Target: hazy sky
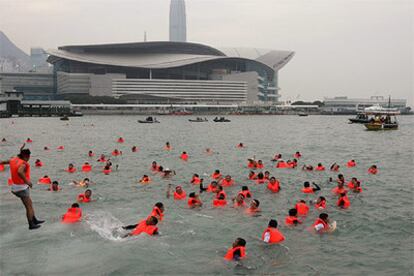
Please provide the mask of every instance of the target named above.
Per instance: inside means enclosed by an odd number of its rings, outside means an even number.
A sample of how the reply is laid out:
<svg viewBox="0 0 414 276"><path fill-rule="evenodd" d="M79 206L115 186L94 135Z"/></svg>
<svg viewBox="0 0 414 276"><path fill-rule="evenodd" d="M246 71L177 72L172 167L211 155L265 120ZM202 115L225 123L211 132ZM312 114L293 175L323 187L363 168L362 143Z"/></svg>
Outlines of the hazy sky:
<svg viewBox="0 0 414 276"><path fill-rule="evenodd" d="M414 106L414 0L366 0L362 1L342 0L186 0L187 24L187 37L189 41L198 42L215 46L232 46L266 48L295 51L295 56L280 72L280 87L283 100L300 100L322 99L327 96L367 97L373 95L390 95L395 98L408 98L410 105ZM147 31L148 40L168 40L169 0L0 0L0 29L19 47L28 53L31 46L40 46L47 49L62 45L113 42L124 42L143 41L143 31Z"/></svg>

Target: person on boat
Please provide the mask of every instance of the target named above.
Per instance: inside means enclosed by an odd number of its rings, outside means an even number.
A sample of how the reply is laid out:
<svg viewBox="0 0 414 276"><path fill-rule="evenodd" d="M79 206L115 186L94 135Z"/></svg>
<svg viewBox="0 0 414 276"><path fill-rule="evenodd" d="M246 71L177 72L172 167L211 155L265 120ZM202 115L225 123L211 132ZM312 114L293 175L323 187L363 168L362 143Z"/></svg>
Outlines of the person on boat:
<svg viewBox="0 0 414 276"><path fill-rule="evenodd" d="M337 206L343 209L346 209L350 207L350 201L348 197L346 192L342 192L344 193L341 193L339 198L337 202Z"/></svg>
<svg viewBox="0 0 414 276"><path fill-rule="evenodd" d="M92 198L91 199L92 193L93 192L89 189L88 189L84 192L86 193L80 194L78 195L77 200L80 203L87 203L91 202Z"/></svg>
<svg viewBox="0 0 414 276"><path fill-rule="evenodd" d="M40 224L44 223L44 220L38 220L35 215L35 209L34 211L32 200L30 196L30 189L33 185L30 179L30 166L28 162L30 158L31 154L30 150L24 148L25 144L20 148L20 153L16 157L12 157L11 159L0 162L0 164L4 165L8 164L10 168L11 180L11 191L16 197L20 198L26 210L26 215L30 230L36 229L40 227Z"/></svg>
<svg viewBox="0 0 414 276"><path fill-rule="evenodd" d="M330 170L333 171L339 171L340 166L336 163L334 163L330 166Z"/></svg>
<svg viewBox="0 0 414 276"><path fill-rule="evenodd" d="M256 199L253 199L250 203L250 204L249 208L246 209L246 213L252 215L252 214L256 214L262 211L261 210L259 207L260 205L260 201Z"/></svg>
<svg viewBox="0 0 414 276"><path fill-rule="evenodd" d="M153 208L151 212L150 216L154 216L155 217L160 221L162 221L164 217L164 213L165 209L164 208L164 204L161 202L157 202L153 207Z"/></svg>
<svg viewBox="0 0 414 276"><path fill-rule="evenodd" d="M42 167L43 166L43 162L39 159L36 159L35 163L35 167Z"/></svg>
<svg viewBox="0 0 414 276"><path fill-rule="evenodd" d="M271 177L269 180L268 184L267 185L267 189L274 193L278 193L279 192L281 188L280 187L280 183L275 177Z"/></svg>
<svg viewBox="0 0 414 276"><path fill-rule="evenodd" d="M308 214L309 210L309 206L307 205L305 200L300 200L296 203L295 208L297 210L297 214L300 216L306 216Z"/></svg>
<svg viewBox="0 0 414 276"><path fill-rule="evenodd" d="M76 223L81 221L82 215L82 210L79 205L78 203L73 203L69 209L67 211L62 217L61 222L65 224L71 224Z"/></svg>
<svg viewBox="0 0 414 276"><path fill-rule="evenodd" d="M255 180L257 177L256 173L254 171L250 171L248 177L249 180Z"/></svg>
<svg viewBox="0 0 414 276"><path fill-rule="evenodd" d="M377 166L376 165L372 165L368 170L368 173L371 174L377 174L378 172Z"/></svg>
<svg viewBox="0 0 414 276"><path fill-rule="evenodd" d="M319 164L315 167L315 171L325 171L325 167L321 164L323 163L317 163Z"/></svg>
<svg viewBox="0 0 414 276"><path fill-rule="evenodd" d="M288 226L295 226L302 223L303 222L299 220L297 216L298 212L296 208L291 208L293 209L289 209L288 214L285 219L285 224Z"/></svg>
<svg viewBox="0 0 414 276"><path fill-rule="evenodd" d="M304 188L302 188L302 192L307 194L314 193L317 191L320 191L321 189L316 183L312 182L313 187L311 187L309 182L307 180L305 183L304 181L304 185L303 183Z"/></svg>
<svg viewBox="0 0 414 276"><path fill-rule="evenodd" d="M58 181L53 181L49 188L48 187L48 191L57 192L61 190L61 187L60 189Z"/></svg>
<svg viewBox="0 0 414 276"><path fill-rule="evenodd" d="M168 150L166 151L172 150L172 145L171 147L170 142L167 141L164 147L164 150Z"/></svg>
<svg viewBox="0 0 414 276"><path fill-rule="evenodd" d="M141 179L140 178L139 183L143 184L147 184L151 182L151 178L147 175L143 175Z"/></svg>
<svg viewBox="0 0 414 276"><path fill-rule="evenodd" d="M321 213L318 218L313 224L312 226L314 230L318 233L323 233L329 231L330 228L329 223L330 222L328 216L329 218L328 214L324 213Z"/></svg>
<svg viewBox="0 0 414 276"><path fill-rule="evenodd" d="M230 261L238 261L245 258L246 254L245 249L246 245L246 241L242 238L237 238L233 244L232 243L232 248L230 248L227 252L224 257L225 260Z"/></svg>
<svg viewBox="0 0 414 276"><path fill-rule="evenodd" d="M194 209L192 208L201 207L202 205L202 203L199 197L199 195L194 192L193 192L189 194L188 204L189 208Z"/></svg>
<svg viewBox="0 0 414 276"><path fill-rule="evenodd" d="M316 200L314 205L316 209L321 210L326 208L326 198L322 196L321 196Z"/></svg>
<svg viewBox="0 0 414 276"><path fill-rule="evenodd" d="M158 224L158 219L154 216L150 216L145 219L146 220L141 220L138 224L123 226L121 227L125 230L133 230L122 237L126 239L126 237L139 235L143 233L145 233L151 236L159 234L158 229L159 228L155 226Z"/></svg>
<svg viewBox="0 0 414 276"><path fill-rule="evenodd" d="M263 241L270 244L275 244L283 242L285 239L285 238L281 232L277 229L278 224L276 220L272 219L271 219L268 224L268 226L264 231L262 235L262 241Z"/></svg>

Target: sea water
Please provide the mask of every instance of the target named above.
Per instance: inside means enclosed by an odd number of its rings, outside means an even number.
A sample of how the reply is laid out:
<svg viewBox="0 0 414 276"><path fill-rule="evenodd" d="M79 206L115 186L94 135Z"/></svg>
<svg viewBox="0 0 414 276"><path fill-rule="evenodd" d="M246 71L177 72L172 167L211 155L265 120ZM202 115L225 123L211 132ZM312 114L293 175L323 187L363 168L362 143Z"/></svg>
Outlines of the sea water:
<svg viewBox="0 0 414 276"><path fill-rule="evenodd" d="M0 143L0 159L4 160L16 154L26 138L30 137L34 142L25 146L31 149L32 182L46 174L59 182L62 190L56 193L46 191L47 186L35 184L31 192L37 217L47 221L39 230L28 231L23 205L18 198L11 194L7 185L8 169L0 173L0 275L195 275L223 274L260 275L409 275L413 275L413 157L414 117L400 117L400 130L367 132L363 125L348 124L345 116L229 116L230 123L204 123L190 123L189 117L159 116L160 124L138 124L139 116L85 116L64 121L54 118L16 118L0 120L0 138L6 137L7 141ZM196 172L209 184L211 173L216 169L235 178L236 185L225 189L230 200L245 185L249 186L254 198L261 200L261 216L248 216L241 210L228 207L220 209L212 208L212 194L202 193L203 209L189 210L185 202L166 198L167 184L182 185L187 194L199 188L190 184L191 175ZM338 223L334 234L316 235L307 230L320 213L312 207L302 226L292 229L284 226L284 218L298 199L312 200L321 195L328 200L327 214ZM314 165L321 161L327 168L336 161L347 180L355 176L362 182L363 194L350 193L351 206L347 211L335 208L336 198L329 192L336 184L328 181L329 177L336 178L337 172L305 172L300 169L304 163ZM144 235L123 239L119 226L136 223L147 216L158 200L165 204L165 218L159 225L160 235L155 237ZM85 177L91 178L94 202L81 205L84 216L82 223L65 226L59 222L61 217L84 189L70 184L74 180L79 181ZM247 159L253 157L264 160L265 169L280 180L282 189L278 194L272 194L262 185L257 185L248 180ZM270 219L277 219L286 240L282 245L269 246L262 243L260 238ZM240 263L224 262L223 256L237 236L247 240L247 258ZM303 154L297 169L276 169L271 161L274 153L281 153L285 159L290 159L297 150ZM101 153L108 155L116 148L123 152L122 156L110 158L119 169L106 176L102 172L102 164L96 161ZM150 167L153 160L177 173L170 180L151 174ZM300 191L305 180L319 183L322 190L315 195L305 196ZM79 168L86 160L94 166L91 173L82 173ZM148 173L153 181L148 185L140 185L138 179ZM69 163L74 163L78 170L74 175L63 171ZM378 175L368 175L367 168L375 163L379 169ZM354 168L346 168L345 162L354 158L358 165ZM188 163L178 159L183 150L190 155ZM45 165L40 168L34 168L34 159L41 159ZM174 149L164 152L163 147L168 140ZM235 148L240 141L247 146L243 149ZM118 136L126 140L122 145L116 142ZM130 151L133 144L139 148L138 153ZM92 159L87 156L89 149L96 154ZM206 155L205 148L211 148L214 154ZM55 149L61 145L66 148L62 151ZM47 145L51 150L42 150Z"/></svg>

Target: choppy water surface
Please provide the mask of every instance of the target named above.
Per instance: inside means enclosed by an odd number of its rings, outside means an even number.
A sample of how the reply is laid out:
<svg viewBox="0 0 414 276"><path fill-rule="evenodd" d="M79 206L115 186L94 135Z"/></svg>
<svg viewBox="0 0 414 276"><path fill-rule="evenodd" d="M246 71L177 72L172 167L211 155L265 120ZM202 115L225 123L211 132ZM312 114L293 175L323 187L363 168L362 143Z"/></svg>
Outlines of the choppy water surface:
<svg viewBox="0 0 414 276"><path fill-rule="evenodd" d="M37 231L27 230L24 208L18 199L10 193L7 184L8 171L0 172L0 274L60 275L64 273L74 275L202 274L361 275L413 275L413 153L414 117L400 117L401 128L397 131L367 132L362 125L348 125L345 117L313 116L306 117L288 116L246 116L230 117L232 123L189 123L187 117L159 117L161 124L138 124L136 116L86 116L65 122L55 118L21 118L0 120L0 138L5 137L9 142L0 143L0 159L5 159L15 154L23 141L28 137L32 138L32 181L46 174L60 183L63 190L57 193L47 192L43 185L35 185L32 195L37 216L48 221ZM219 210L211 208L212 194L204 193L200 196L205 205L201 210L189 210L184 202L176 202L165 197L167 184L182 185L187 192L198 191L188 183L193 173L210 175L217 168L236 179L237 186L225 189L230 197L236 194L242 185L249 185L254 197L261 201L262 213L260 217L250 217L231 207ZM299 192L305 180L321 183L322 191L317 194L327 196L329 208L327 212L338 224L337 231L330 235L314 235L306 230L319 214L313 208L303 225L291 230L283 225L285 215L298 199L306 198ZM354 176L362 180L363 194L350 196L352 205L349 210L338 210L334 205L337 199L329 193L333 185L326 180L337 175L330 172L304 172L300 170L276 169L270 160L277 151L289 157L298 149L304 154L299 165L322 163L327 167L334 162L341 164L341 171L347 179ZM69 174L63 171L71 161L79 168L84 161L91 161L95 168L87 175L96 185L91 186L96 202L81 205L86 219L78 225L61 225L60 217L83 189L68 185L73 180L80 180L86 175L80 172ZM120 225L134 223L147 216L156 201L163 201L166 207L165 220L159 224L161 235L157 237L140 236L121 241L112 235L112 229ZM265 162L265 168L281 181L282 191L278 194L270 194L263 185L256 185L247 180L246 159L254 155ZM112 161L119 166L119 171L104 176L96 160L87 157L88 150L108 154L116 147L125 153ZM282 246L266 246L258 240L270 218L276 218L286 239ZM247 259L240 265L225 263L222 257L235 238L240 236L247 240ZM177 175L169 181L154 175L152 184L144 186L137 183L138 178L147 173L152 160L177 171ZM378 164L379 175L367 175L367 168L372 164ZM350 159L356 159L359 165L352 169L345 168L344 163ZM177 158L184 149L190 154L190 160L186 163ZM162 150L165 141L170 141L174 148L170 153ZM37 157L46 164L41 168L34 168L33 163ZM234 147L241 141L248 147L241 150ZM204 154L206 146L215 151L211 156ZM125 144L115 143L118 136L125 137ZM139 152L133 154L130 149L134 145L139 146ZM66 146L63 152L55 150L60 144ZM42 150L47 144L51 151Z"/></svg>

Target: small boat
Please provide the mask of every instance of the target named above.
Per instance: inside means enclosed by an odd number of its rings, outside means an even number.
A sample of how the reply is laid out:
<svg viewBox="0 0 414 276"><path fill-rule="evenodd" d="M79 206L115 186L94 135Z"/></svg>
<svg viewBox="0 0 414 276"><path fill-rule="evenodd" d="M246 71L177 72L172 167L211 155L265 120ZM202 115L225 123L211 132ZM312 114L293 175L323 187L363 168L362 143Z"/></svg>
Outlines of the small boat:
<svg viewBox="0 0 414 276"><path fill-rule="evenodd" d="M298 115L299 116L303 117L308 116L308 114L303 112L299 112Z"/></svg>
<svg viewBox="0 0 414 276"><path fill-rule="evenodd" d="M393 130L398 129L399 124L397 120L396 115L400 114L399 110L395 108L391 108L391 99L389 98L388 108L385 108L378 105L375 105L371 107L365 108L364 113L366 116L370 115L374 116L368 121L370 122L363 124L368 130ZM390 118L393 117L393 119Z"/></svg>
<svg viewBox="0 0 414 276"><path fill-rule="evenodd" d="M161 123L154 117L155 118L151 117L148 117L144 120L138 120L139 123Z"/></svg>
<svg viewBox="0 0 414 276"><path fill-rule="evenodd" d="M190 122L208 122L208 119L206 118L202 119L204 118L197 117L196 119L189 119Z"/></svg>
<svg viewBox="0 0 414 276"><path fill-rule="evenodd" d="M59 119L63 121L68 121L69 119L70 118L66 115L65 115Z"/></svg>
<svg viewBox="0 0 414 276"><path fill-rule="evenodd" d="M215 122L232 122L230 120L225 118L226 117L219 117L221 118L216 117L212 120Z"/></svg>
<svg viewBox="0 0 414 276"><path fill-rule="evenodd" d="M369 120L368 115L367 115L363 113L358 113L356 117L354 118L349 118L350 123L358 123L362 124L369 123Z"/></svg>

